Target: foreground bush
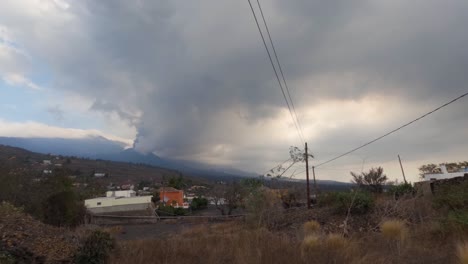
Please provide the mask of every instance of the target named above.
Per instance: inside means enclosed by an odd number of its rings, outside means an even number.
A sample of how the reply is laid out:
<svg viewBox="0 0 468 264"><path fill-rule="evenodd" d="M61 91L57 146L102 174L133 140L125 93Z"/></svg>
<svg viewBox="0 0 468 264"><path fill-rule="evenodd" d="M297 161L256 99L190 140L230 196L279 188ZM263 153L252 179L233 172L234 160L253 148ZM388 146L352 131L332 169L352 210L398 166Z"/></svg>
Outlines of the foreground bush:
<svg viewBox="0 0 468 264"><path fill-rule="evenodd" d="M381 228L382 235L383 235L385 239L387 239L390 244L390 245L395 247L399 257L401 254L402 246L405 240L407 239L408 235L408 230L404 222L399 220L389 220L382 223L380 228Z"/></svg>
<svg viewBox="0 0 468 264"><path fill-rule="evenodd" d="M350 212L354 214L363 214L367 213L372 209L374 205L374 201L370 193L361 191L357 191L353 192L331 192L323 194L318 197L318 205L323 207L326 206L332 207L338 213L343 215L347 214L349 208L351 207Z"/></svg>
<svg viewBox="0 0 468 264"><path fill-rule="evenodd" d="M440 188L436 193L434 197L434 207L440 211L445 211L445 212L441 220L442 224L448 231L452 231L461 232L467 233L468 227L468 182L466 181L461 184L457 185L445 185Z"/></svg>
<svg viewBox="0 0 468 264"><path fill-rule="evenodd" d="M311 234L315 234L319 233L321 228L320 224L316 221L314 220L312 220L307 222L303 224L304 233L307 235Z"/></svg>
<svg viewBox="0 0 468 264"><path fill-rule="evenodd" d="M175 208L171 206L168 206L160 205L157 210L158 214L162 216L183 216L188 214L189 213L188 210L181 208Z"/></svg>
<svg viewBox="0 0 468 264"><path fill-rule="evenodd" d="M107 263L110 253L115 247L115 243L114 239L109 235L111 234L98 230L93 232L84 240L82 245L79 249L75 257L75 263L82 264L100 264Z"/></svg>
<svg viewBox="0 0 468 264"><path fill-rule="evenodd" d="M468 264L468 243L466 242L461 242L457 247L457 256L460 264Z"/></svg>
<svg viewBox="0 0 468 264"><path fill-rule="evenodd" d="M403 184L393 185L391 186L389 190L390 195L391 194L397 199L402 196L407 194L411 195L415 193L414 187L410 184L412 183L401 183Z"/></svg>

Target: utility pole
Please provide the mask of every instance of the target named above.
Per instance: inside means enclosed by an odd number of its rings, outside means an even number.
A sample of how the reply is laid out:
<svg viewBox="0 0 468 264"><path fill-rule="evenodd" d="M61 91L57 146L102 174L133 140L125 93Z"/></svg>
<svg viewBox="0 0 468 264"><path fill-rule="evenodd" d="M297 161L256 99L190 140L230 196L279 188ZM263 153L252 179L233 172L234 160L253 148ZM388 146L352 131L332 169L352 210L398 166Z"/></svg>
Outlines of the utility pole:
<svg viewBox="0 0 468 264"><path fill-rule="evenodd" d="M307 192L307 208L309 209L311 208L310 197L309 179L309 174L308 157L308 152L307 141L305 144L305 152L306 170L306 174Z"/></svg>
<svg viewBox="0 0 468 264"><path fill-rule="evenodd" d="M398 153L398 157L402 173L405 184L407 184L407 183L404 171L401 160L400 156Z"/></svg>

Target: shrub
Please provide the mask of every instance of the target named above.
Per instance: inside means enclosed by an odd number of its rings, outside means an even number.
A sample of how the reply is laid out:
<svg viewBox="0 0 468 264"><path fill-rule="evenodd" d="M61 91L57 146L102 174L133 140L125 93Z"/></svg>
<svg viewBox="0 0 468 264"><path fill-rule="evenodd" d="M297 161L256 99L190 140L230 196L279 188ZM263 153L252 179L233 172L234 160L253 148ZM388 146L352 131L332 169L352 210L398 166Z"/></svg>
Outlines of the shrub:
<svg viewBox="0 0 468 264"><path fill-rule="evenodd" d="M401 183L403 184L393 185L391 186L388 192L395 196L395 198L398 198L406 194L413 194L414 192L414 187L410 184L412 183Z"/></svg>
<svg viewBox="0 0 468 264"><path fill-rule="evenodd" d="M315 234L313 235L309 235L305 237L302 243L302 247L303 251L318 249L320 246L321 245L320 236L319 236Z"/></svg>
<svg viewBox="0 0 468 264"><path fill-rule="evenodd" d="M205 198L200 197L196 197L194 198L193 199L191 205L192 210L197 210L201 209L206 208L208 204L208 200Z"/></svg>
<svg viewBox="0 0 468 264"><path fill-rule="evenodd" d="M329 250L339 250L345 248L348 244L348 240L341 235L339 234L329 234L326 238L325 242L326 246Z"/></svg>
<svg viewBox="0 0 468 264"><path fill-rule="evenodd" d="M317 221L313 220L311 221L305 222L303 226L304 232L306 235L309 234L315 234L319 232L321 228L320 224Z"/></svg>
<svg viewBox="0 0 468 264"><path fill-rule="evenodd" d="M12 264L16 263L16 261L14 257L10 254L9 253L4 251L0 251L0 263L3 264Z"/></svg>
<svg viewBox="0 0 468 264"><path fill-rule="evenodd" d="M389 220L382 223L381 226L382 235L390 242L390 245L395 244L398 255L399 257L401 254L401 250L403 242L405 241L408 235L408 230L404 222L399 220Z"/></svg>
<svg viewBox="0 0 468 264"><path fill-rule="evenodd" d="M468 188L468 180L462 183L457 185L447 185L441 186L439 190L437 190L434 200L434 205L439 208L446 207L453 211L457 210L461 210L468 209L468 192L466 191Z"/></svg>
<svg viewBox="0 0 468 264"><path fill-rule="evenodd" d="M458 185L446 185L442 186L436 193L433 201L435 208L439 209L443 209L447 210L447 211L441 221L442 225L447 228L451 230L464 231L468 230L468 192L466 191L468 188L468 182L466 181Z"/></svg>
<svg viewBox="0 0 468 264"><path fill-rule="evenodd" d="M373 198L370 193L361 191L357 191L353 192L333 192L327 193L318 197L318 206L330 206L335 209L336 212L340 214L347 214L349 208L351 205L351 213L358 214L363 214L369 212L372 208L374 204Z"/></svg>
<svg viewBox="0 0 468 264"><path fill-rule="evenodd" d="M160 215L167 216L181 216L189 214L187 213L189 212L185 209L181 208L177 208L170 206L168 206L160 205L157 210Z"/></svg>
<svg viewBox="0 0 468 264"><path fill-rule="evenodd" d="M106 263L110 253L115 247L115 241L109 233L97 230L89 235L84 241L78 250L77 254L75 256L75 262L79 264L97 264Z"/></svg>
<svg viewBox="0 0 468 264"><path fill-rule="evenodd" d="M398 241L402 241L406 239L408 234L408 231L404 222L399 220L389 220L387 221L386 221L381 224L381 228L382 234L386 239Z"/></svg>
<svg viewBox="0 0 468 264"><path fill-rule="evenodd" d="M43 220L45 223L57 226L66 226L73 227L77 226L83 222L86 211L85 207L77 198L75 194L71 191L65 191L52 195L46 199L43 205Z"/></svg>
<svg viewBox="0 0 468 264"><path fill-rule="evenodd" d="M468 243L466 242L461 242L457 247L457 254L458 260L460 264L468 264Z"/></svg>

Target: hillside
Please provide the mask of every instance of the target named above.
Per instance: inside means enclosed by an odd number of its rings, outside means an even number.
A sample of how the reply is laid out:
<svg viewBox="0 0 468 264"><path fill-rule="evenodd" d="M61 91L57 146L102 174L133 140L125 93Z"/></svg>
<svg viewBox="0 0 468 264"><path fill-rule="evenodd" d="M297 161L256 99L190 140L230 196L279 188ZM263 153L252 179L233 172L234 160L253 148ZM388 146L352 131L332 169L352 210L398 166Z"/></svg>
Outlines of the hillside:
<svg viewBox="0 0 468 264"><path fill-rule="evenodd" d="M165 178L182 176L195 182L203 183L207 182L204 179L183 174L178 171L149 165L132 163L80 158L38 153L15 147L0 145L0 161L4 164L10 164L15 167L20 167L24 169L28 169L34 171L39 175L45 170L64 169L72 176L90 179L95 172L106 173L107 177L98 178L94 178L94 182L106 185L110 183L119 184L130 183L137 184L141 181L160 182ZM52 164L48 165L43 164L43 160L50 160Z"/></svg>

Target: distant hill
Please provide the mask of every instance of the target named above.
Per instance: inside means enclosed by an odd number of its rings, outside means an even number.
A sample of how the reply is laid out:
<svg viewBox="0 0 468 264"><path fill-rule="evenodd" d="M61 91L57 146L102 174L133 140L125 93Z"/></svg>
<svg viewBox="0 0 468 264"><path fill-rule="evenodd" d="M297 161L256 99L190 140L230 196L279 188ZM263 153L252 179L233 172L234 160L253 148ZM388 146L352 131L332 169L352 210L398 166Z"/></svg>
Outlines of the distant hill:
<svg viewBox="0 0 468 264"><path fill-rule="evenodd" d="M114 161L138 163L181 171L186 174L211 178L226 177L245 177L254 176L254 174L235 169L208 165L196 162L164 159L152 153L144 154L137 151L131 148L126 149L124 145L120 142L109 140L103 137L90 137L79 139L47 138L27 138L5 137L0 137L0 144L16 147L23 148L30 151L47 154L51 154L80 157L94 159L98 159Z"/></svg>

